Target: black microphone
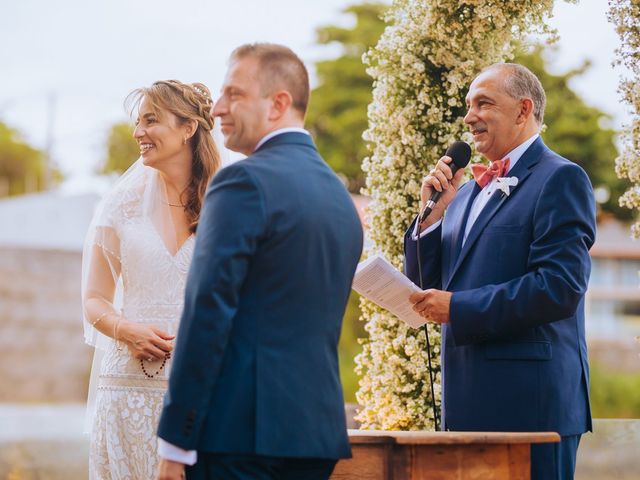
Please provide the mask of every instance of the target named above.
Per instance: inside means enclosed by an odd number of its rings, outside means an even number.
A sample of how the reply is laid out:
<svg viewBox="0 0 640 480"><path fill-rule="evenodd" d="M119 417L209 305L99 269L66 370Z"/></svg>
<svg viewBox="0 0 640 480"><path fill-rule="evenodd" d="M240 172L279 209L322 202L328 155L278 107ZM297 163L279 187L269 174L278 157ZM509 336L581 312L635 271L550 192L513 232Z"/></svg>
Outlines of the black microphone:
<svg viewBox="0 0 640 480"><path fill-rule="evenodd" d="M462 141L456 141L448 147L445 153L446 156L452 158L452 162L449 163L453 176L458 170L467 166L471 157L471 149L469 145ZM419 217L418 224L424 222L441 196L443 192L439 191L434 191L426 204L424 209Z"/></svg>

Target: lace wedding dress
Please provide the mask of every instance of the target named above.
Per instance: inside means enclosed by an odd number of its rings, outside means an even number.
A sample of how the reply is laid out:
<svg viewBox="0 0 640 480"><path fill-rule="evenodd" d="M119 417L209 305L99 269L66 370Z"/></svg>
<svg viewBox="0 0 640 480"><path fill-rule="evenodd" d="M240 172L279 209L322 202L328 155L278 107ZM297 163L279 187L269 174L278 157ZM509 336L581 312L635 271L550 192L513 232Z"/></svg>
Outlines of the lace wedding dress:
<svg viewBox="0 0 640 480"><path fill-rule="evenodd" d="M89 469L91 479L131 479L136 480L153 479L158 464L156 431L171 364L169 359L161 370L162 361L144 361L145 371L155 378L149 378L143 371L139 360L134 359L126 346L110 341L104 351L98 378L90 447ZM140 214L140 195L133 189L117 197L117 202L105 205L110 226L119 239L118 252L108 252L119 260L122 285L122 315L127 321L151 324L171 334L175 334L182 309L185 283L194 245L194 236L189 237L174 255L168 250L156 227L147 216ZM98 245L106 251L108 246Z"/></svg>

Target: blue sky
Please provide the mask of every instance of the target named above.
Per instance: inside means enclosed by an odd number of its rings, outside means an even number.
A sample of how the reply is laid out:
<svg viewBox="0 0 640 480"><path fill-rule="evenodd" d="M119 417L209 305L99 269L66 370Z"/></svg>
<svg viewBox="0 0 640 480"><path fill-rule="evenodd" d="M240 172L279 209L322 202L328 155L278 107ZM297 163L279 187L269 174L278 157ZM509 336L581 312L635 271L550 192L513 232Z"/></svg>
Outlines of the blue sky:
<svg viewBox="0 0 640 480"><path fill-rule="evenodd" d="M47 143L48 117L53 111L52 150L54 158L68 176L79 176L93 170L104 156L106 135L111 124L126 119L122 101L132 89L149 84L158 79L175 78L188 82L202 81L217 93L222 81L229 53L239 44L255 41L270 41L289 45L311 68L314 61L338 54L336 47L321 47L314 44L316 27L329 24L351 25L352 19L340 12L354 1L345 0L238 0L232 1L170 0L21 0L1 2L0 11L0 119L19 129L29 142L42 149ZM577 6L556 0L555 16L549 23L558 29L561 39L551 59L552 71L563 72L579 65L588 57L593 63L591 70L572 85L588 102L615 116L613 124L616 128L630 119L616 92L620 70L613 70L611 64L618 39L605 16L607 2L603 0L582 0Z"/></svg>

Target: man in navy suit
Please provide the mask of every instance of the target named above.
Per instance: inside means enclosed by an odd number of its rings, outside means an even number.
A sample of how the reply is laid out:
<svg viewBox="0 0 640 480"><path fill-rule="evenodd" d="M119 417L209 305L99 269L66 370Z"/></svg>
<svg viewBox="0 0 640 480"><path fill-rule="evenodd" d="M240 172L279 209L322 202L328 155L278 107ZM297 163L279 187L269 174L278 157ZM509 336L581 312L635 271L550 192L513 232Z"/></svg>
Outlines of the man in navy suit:
<svg viewBox="0 0 640 480"><path fill-rule="evenodd" d="M449 157L442 157L422 183L422 205L435 190L444 192L432 212L421 225L412 224L405 237L406 274L417 283L417 234L421 235L420 244L424 291L413 295L414 308L430 321L442 324L443 429L461 431L559 431L562 443L532 446L532 479L573 479L576 453L581 434L591 430L584 317L584 298L590 273L589 250L595 239L595 205L590 180L580 167L547 148L538 134L543 123L545 93L539 81L527 68L514 64L496 64L483 71L472 83L466 99L468 110L464 120L472 132L476 150L492 163L488 167L473 166L475 180L460 186L463 169L452 175Z"/></svg>
<svg viewBox="0 0 640 480"><path fill-rule="evenodd" d="M338 459L350 456L337 354L340 329L356 266L361 254L363 235L357 211L345 187L318 154L310 135L302 127L309 96L308 74L301 60L287 47L269 44L242 45L232 53L221 96L214 107L213 114L220 118L226 146L249 157L220 170L209 187L199 225L194 255L187 282L185 307L177 336L173 365L158 431L161 460L159 478L180 478L185 463L187 479L328 479Z"/></svg>

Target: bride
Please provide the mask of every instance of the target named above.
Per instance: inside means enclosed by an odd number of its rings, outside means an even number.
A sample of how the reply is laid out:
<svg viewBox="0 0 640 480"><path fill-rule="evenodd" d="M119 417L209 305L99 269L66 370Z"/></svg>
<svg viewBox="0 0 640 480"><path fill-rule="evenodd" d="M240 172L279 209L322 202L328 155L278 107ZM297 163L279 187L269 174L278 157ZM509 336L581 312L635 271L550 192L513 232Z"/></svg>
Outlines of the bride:
<svg viewBox="0 0 640 480"><path fill-rule="evenodd" d="M135 90L129 97L138 113L134 135L140 147L141 158L121 177L113 189L100 203L90 227L84 247L82 292L86 341L96 347L88 403L88 418L91 434L89 467L91 479L151 479L155 474L157 463L156 427L167 383L174 337L182 308L185 282L194 246L194 238L207 185L219 166L219 155L211 133L214 123L210 113L212 103L209 89L198 83L190 85L171 80L155 82L151 87Z"/></svg>

